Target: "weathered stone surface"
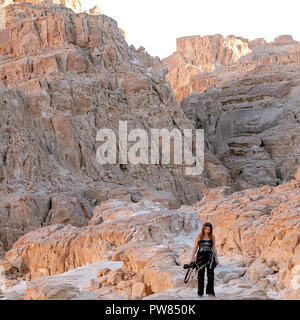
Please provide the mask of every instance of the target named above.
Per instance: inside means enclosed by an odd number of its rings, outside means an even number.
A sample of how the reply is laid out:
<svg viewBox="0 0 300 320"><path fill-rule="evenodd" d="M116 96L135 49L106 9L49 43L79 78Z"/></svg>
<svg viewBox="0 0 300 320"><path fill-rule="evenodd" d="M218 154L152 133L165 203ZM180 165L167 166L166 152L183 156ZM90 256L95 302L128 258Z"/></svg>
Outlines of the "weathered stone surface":
<svg viewBox="0 0 300 320"><path fill-rule="evenodd" d="M44 275L52 275L60 273L113 256L114 260L123 260L125 269L133 269L135 273L139 273L139 265L144 266L146 262L136 262L136 266L129 262L128 257L135 243L140 243L136 252L132 253L136 259L144 259L142 254L137 255L142 257L136 257L138 250L143 250L143 245L154 241L155 245L159 242L169 240L182 234L196 231L199 226L194 210L188 209L180 209L171 211L155 203L147 202L147 208L143 202L135 204L128 203L120 208L120 200L110 201L106 203L107 210L102 213L103 223L84 227L78 227L60 224L53 225L29 232L14 243L13 248L6 253L6 260L23 274L29 274L33 278ZM161 260L161 256L154 259ZM169 259L173 256L168 253ZM102 209L106 208L104 202Z"/></svg>
<svg viewBox="0 0 300 320"><path fill-rule="evenodd" d="M144 296L142 295L146 294L146 287L145 283L141 282L135 282L132 287L132 296Z"/></svg>
<svg viewBox="0 0 300 320"><path fill-rule="evenodd" d="M222 256L220 258L221 266L218 266L215 270L215 289L216 297L213 299L220 300L260 300L281 299L282 297L276 291L276 287L273 293L270 285L262 291L259 286L250 282L242 276L246 268L240 268L240 260L232 260ZM195 282L193 286L183 286L172 288L156 293L148 295L142 299L145 300L195 300L199 299L204 300L212 299L206 295L200 298L197 296L197 282ZM240 274L239 278L225 282L223 278L218 275L223 274L229 277L233 274L237 275Z"/></svg>
<svg viewBox="0 0 300 320"><path fill-rule="evenodd" d="M164 62L171 68L168 77L179 101L193 90L198 90L183 100L180 109L165 76L161 62L147 54L143 47L136 49L126 43L124 34L115 21L103 15L95 8L79 15L62 5L42 4L37 0L5 6L6 28L0 32L0 220L0 255L5 254L5 261L0 262L9 276L6 282L9 288L1 293L8 299L118 299L169 298L196 298L196 280L183 284L185 272L181 266L189 260L193 244L200 227L196 209L201 223L208 221L213 222L220 261L223 255L241 259L239 264L217 266L216 291L221 298L266 299L281 292L284 298L299 299L299 198L299 134L298 117L300 77L300 46L288 35L281 36L269 43L260 38L253 41L232 36L185 37L178 40L176 53ZM205 170L200 177L187 177L183 166L165 165L99 165L95 158L97 130L104 127L118 132L119 120L127 120L129 129L143 128L149 133L151 128L180 129L205 128ZM90 267L104 258L123 264L116 269L105 265ZM65 0L75 9L79 2ZM180 206L197 201L194 206Z"/></svg>
<svg viewBox="0 0 300 320"><path fill-rule="evenodd" d="M0 249L0 254L2 246L2 253L10 249L15 241L21 236L31 230L36 229L41 227L43 222L46 218L46 214L47 214L51 197L43 194L37 194L32 196L19 193L19 195L15 194L8 195L0 199Z"/></svg>
<svg viewBox="0 0 300 320"><path fill-rule="evenodd" d="M299 49L299 45L290 35L283 35L278 37L273 41L268 43L263 39L257 39L250 41L244 38L232 36L224 37L220 34L209 36L198 36L184 37L177 39L177 50L170 57L163 59L164 66L167 72L167 79L170 83L173 89L179 103L192 92L195 91L202 93L208 88L216 86L219 87L230 81L243 78L248 75L264 70L265 72L275 64L295 63L299 64L300 60Z"/></svg>
<svg viewBox="0 0 300 320"><path fill-rule="evenodd" d="M195 89L191 90L191 79L200 73L212 72L218 70L223 66L227 66L232 65L237 62L240 58L250 53L251 53L246 39L239 38L232 36L224 37L219 34L212 36L193 36L178 38L176 41L176 52L169 57L164 59L163 62L168 71L167 78L173 89L178 102L191 93ZM202 88L208 87L209 82L206 81Z"/></svg>
<svg viewBox="0 0 300 320"><path fill-rule="evenodd" d="M205 130L205 138L208 149L228 169L233 182L233 190L239 190L267 185L276 185L294 178L295 171L299 166L300 143L299 136L299 112L300 54L299 43L288 35L279 36L273 41L269 43L262 39L249 40L232 36L225 38L219 35L202 37L198 36L177 39L177 52L165 59L164 63L169 72L167 77L183 110L196 127Z"/></svg>
<svg viewBox="0 0 300 320"><path fill-rule="evenodd" d="M102 12L99 6L97 5L96 4L93 8L89 9L89 14L93 14L96 15L102 14Z"/></svg>
<svg viewBox="0 0 300 320"><path fill-rule="evenodd" d="M195 92L182 101L182 108L197 127L205 129L205 138L209 148L229 171L233 181L233 190L240 190L248 188L259 187L267 184L275 186L294 178L296 170L299 166L300 143L299 136L300 132L299 121L300 108L299 97L300 64L278 65L267 70L263 68L238 80L232 81L219 88L209 88L202 94Z"/></svg>
<svg viewBox="0 0 300 320"><path fill-rule="evenodd" d="M45 223L48 224L61 224L59 223L71 224L78 227L87 225L89 220L92 216L92 210L91 206L87 200L83 199L80 200L74 195L66 193L60 193L59 195L52 197L51 202L51 209L48 213Z"/></svg>
<svg viewBox="0 0 300 320"><path fill-rule="evenodd" d="M47 288L54 288L52 279L60 278L63 283L68 283L76 288L81 287L80 295L71 299L97 298L102 299L112 299L117 296L123 299L152 299L165 297L177 299L197 299L196 290L196 280L191 280L187 285L183 283L185 272L181 266L189 260L195 235L191 238L188 245L182 243L191 233L172 240L171 233L165 241L161 235L160 240L132 240L111 248L110 257L116 262L122 260L122 267L115 268L100 266L94 271L93 276L86 273L93 265L84 266L84 261L81 267L54 276L38 278L43 280L46 285L33 287L32 295L37 294L37 298L44 297ZM216 270L216 289L217 299L269 299L278 295L278 289L276 283L276 278L268 280L264 277L258 276L261 263L266 263L267 269L276 266L276 262L260 260L250 264L249 271L247 264L250 259L237 260L230 264L225 260L218 248L220 264ZM121 225L128 221L119 216L114 220L107 220L97 227L108 225L108 229L112 229L112 222L119 227L111 230L115 237L119 238ZM156 221L161 225L154 212L147 215L147 219L152 221L151 226ZM48 251L48 263L55 259L50 249ZM25 249L28 256L33 257L35 252L28 252L29 245L26 249L18 247L21 251ZM34 243L44 246L38 236ZM4 293L6 297L15 289L13 287ZM28 290L22 294L29 299L31 294ZM52 247L54 241L47 237L43 241L50 242ZM74 242L69 242L69 249L73 251ZM66 262L69 258L61 252L60 254ZM87 250L84 247L81 253L77 252L72 255L80 255ZM75 283L79 281L83 282L81 286ZM262 276L269 276L268 271ZM131 230L127 225L126 231ZM111 201L106 204L112 206ZM61 238L61 244L65 245ZM135 220L139 219L137 214ZM119 201L116 201L116 208ZM31 234L31 241L34 239ZM85 228L75 228L83 230ZM188 228L189 232L193 230ZM176 291L178 294L173 295Z"/></svg>
<svg viewBox="0 0 300 320"><path fill-rule="evenodd" d="M142 198L162 203L170 208L179 208L181 203L191 203L202 198L202 189L230 184L229 171L206 149L205 160L207 169L199 176L186 176L184 165L100 165L96 160L96 150L101 143L96 141L98 129L107 128L114 130L119 142L119 120L128 121L128 129L144 129L149 133L152 128L178 129L182 132L193 125L178 106L174 95L166 80L160 59L152 57L141 48L137 50L127 44L116 22L105 15L83 13L79 14L62 5L41 4L30 2L10 4L4 8L6 16L6 28L0 32L0 134L2 138L0 144L0 202L5 201L1 222L0 254L9 249L18 238L30 230L53 223L68 223L78 226L86 225L91 216L92 206L110 198L138 201ZM19 196L23 197L22 211L18 217L9 214L10 208ZM70 203L71 194L76 194L76 200ZM30 203L34 197L37 204ZM51 209L51 201L56 205ZM29 220L23 219L26 214Z"/></svg>
<svg viewBox="0 0 300 320"><path fill-rule="evenodd" d="M90 281L89 290L99 291L100 298L113 294L139 299L154 292L158 292L184 285L183 280L185 272L182 267L191 253L191 248L185 244L178 245L184 235L194 234L200 228L193 208L185 207L171 211L158 204L143 200L135 204L122 202L118 200L110 200L101 205L103 223L89 226L89 227L76 227L69 225L54 225L30 232L18 240L10 251L6 253L6 259L10 264L31 279L46 279L45 286L33 283L32 292L27 292L27 298L47 299L48 286L55 294L59 289L49 283L47 276L62 274L66 271L110 257L114 261L122 261L123 269L110 270L109 268L99 270L96 279ZM70 292L68 288L62 288L62 294ZM190 285L195 285L191 281Z"/></svg>
<svg viewBox="0 0 300 320"><path fill-rule="evenodd" d="M52 281L50 282L42 278L40 279L33 280L27 283L27 294L24 300L68 300L77 297L79 293L79 289L73 286L72 284L65 282L62 283L60 279L56 279L59 281Z"/></svg>
<svg viewBox="0 0 300 320"><path fill-rule="evenodd" d="M40 277L30 281L21 281L16 285L3 290L3 294L6 299L29 300L50 300L54 299L73 300L98 300L99 296L97 292L97 288L92 288L91 283L94 279L99 271L105 269L113 270L118 269L122 266L122 262L113 262L104 260L96 263L80 267L58 275Z"/></svg>

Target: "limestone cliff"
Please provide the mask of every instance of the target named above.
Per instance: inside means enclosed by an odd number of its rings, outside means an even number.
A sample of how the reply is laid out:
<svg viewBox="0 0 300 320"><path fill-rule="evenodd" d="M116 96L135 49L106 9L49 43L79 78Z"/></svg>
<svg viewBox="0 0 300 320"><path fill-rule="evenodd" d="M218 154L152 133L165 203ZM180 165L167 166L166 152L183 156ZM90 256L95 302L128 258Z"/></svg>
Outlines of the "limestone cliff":
<svg viewBox="0 0 300 320"><path fill-rule="evenodd" d="M99 144L96 140L97 131L102 128L112 129L118 134L119 120L128 121L128 129L144 129L149 133L151 128L180 129L194 127L179 107L171 89L166 81L161 63L158 58L153 58L141 48L136 50L133 46L129 47L115 21L104 15L77 14L72 10L63 6L43 5L34 5L30 3L16 3L5 7L6 17L6 28L0 32L0 134L2 138L0 142L1 217L1 236L2 246L6 251L21 234L57 220L50 218L60 213L67 223L78 225L86 224L91 215L91 208L96 202L111 198L115 195L142 196L144 188L168 192L176 197L178 204L196 201L202 197L201 190L205 187L229 184L230 178L227 170L210 152L206 152L207 170L200 176L186 176L184 166L164 165L100 165L96 160L96 150ZM73 208L74 217L70 217L65 208ZM73 200L58 196L62 193Z"/></svg>
<svg viewBox="0 0 300 320"><path fill-rule="evenodd" d="M179 102L191 92L193 88L193 77L198 74L216 71L225 66L229 66L235 64L242 57L251 53L251 51L248 46L248 41L245 39L232 36L224 37L220 34L212 36L193 36L178 38L176 42L176 52L169 57L162 60L168 72L167 79L170 83L173 90L178 101Z"/></svg>
<svg viewBox="0 0 300 320"><path fill-rule="evenodd" d="M242 37L230 36L215 35L211 36L196 36L184 37L177 39L176 52L167 58L163 59L163 63L168 73L166 78L170 83L172 88L179 103L193 91L202 93L208 88L214 86L223 86L226 82L244 77L247 73L251 73L259 66L277 63L299 63L299 55L296 51L297 43L290 35L283 35L278 37L273 41L268 43L263 39L256 39L251 41Z"/></svg>
<svg viewBox="0 0 300 320"><path fill-rule="evenodd" d="M300 56L299 45L291 36L285 35L277 37L274 41L267 43L264 39L249 40L231 36L226 38L217 35L208 37L187 37L178 40L176 53L164 61L170 71L167 76L179 101L186 96L181 102L181 107L196 127L204 129L209 150L222 162L229 171L234 182L233 189L238 190L261 186L268 184L275 186L293 178L300 161L299 119L300 109L299 99L300 69ZM224 43L228 38L236 45L224 48Z"/></svg>

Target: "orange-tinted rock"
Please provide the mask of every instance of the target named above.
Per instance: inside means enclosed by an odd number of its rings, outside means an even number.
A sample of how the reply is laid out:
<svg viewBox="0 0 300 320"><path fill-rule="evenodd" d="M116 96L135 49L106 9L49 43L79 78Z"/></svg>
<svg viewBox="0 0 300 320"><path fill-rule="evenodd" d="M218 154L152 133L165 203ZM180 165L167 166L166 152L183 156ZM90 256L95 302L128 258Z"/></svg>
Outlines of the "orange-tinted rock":
<svg viewBox="0 0 300 320"><path fill-rule="evenodd" d="M273 42L266 43L258 38L251 46L252 53L244 56L234 65L222 68L218 71L207 73L199 73L193 77L192 86L196 83L202 88L193 87L194 92L182 100L181 105L182 109L196 127L205 130L205 137L208 148L224 166L228 169L233 181L232 188L236 190L258 187L268 184L274 186L293 179L299 164L298 155L300 151L300 132L299 121L300 117L299 96L300 56L297 43L289 37L281 37Z"/></svg>
<svg viewBox="0 0 300 320"><path fill-rule="evenodd" d="M20 194L28 199L32 196L47 197L49 202L36 214L34 209L28 209L29 223L25 220L23 229L11 224L4 228L1 224L0 252L10 249L14 241L27 232L45 225L45 221L58 223L66 221L71 224L82 225L88 222L86 210L79 209L78 204L88 201L93 205L112 198L126 201L138 197L162 203L170 208L178 208L181 203L190 203L202 199L202 188L219 186L230 183L229 173L219 161L206 149L207 170L200 176L186 176L184 165L100 165L96 158L96 150L101 143L96 141L97 130L110 127L118 137L119 120L128 120L128 129L144 129L149 133L152 128L165 128L171 131L175 127L182 131L193 126L177 104L173 93L165 79L164 71L160 59L152 57L141 48L137 50L127 44L116 22L105 15L83 13L79 14L62 5L34 4L29 2L10 4L4 8L6 16L6 29L0 31L0 136L0 178L1 182L0 203L9 193L12 199ZM59 194L72 194L79 190L79 202L75 205L62 201L55 212L49 208L50 198ZM155 190L152 194L139 196L137 191L130 191L131 187L142 190ZM24 200L24 208L32 205L25 204L28 200ZM163 192L172 195L166 197Z"/></svg>
<svg viewBox="0 0 300 320"><path fill-rule="evenodd" d="M121 203L117 200L111 200L101 205L102 211L101 216L104 221L99 224L94 224L84 227L78 227L60 224L53 225L29 232L14 243L13 248L4 255L8 262L23 274L30 274L32 278L44 275L52 275L65 272L71 269L111 257L115 260L124 261L124 268L138 273L148 262L146 257L141 254L148 242L152 243L159 248L158 242L167 240L169 236L177 237L183 232L189 233L195 231L199 226L194 212L189 209L180 209L171 211L158 204L147 201L134 204L126 203ZM166 264L171 260L175 264L171 251L167 246L161 250L161 254L156 256L157 250L152 251L150 244L149 253L156 265L162 259L162 255L166 255L164 259ZM128 252L132 252L132 258ZM136 249L135 244L138 244Z"/></svg>
<svg viewBox="0 0 300 320"><path fill-rule="evenodd" d="M178 38L176 41L176 52L169 57L163 60L164 65L168 70L167 79L170 83L179 102L191 92L191 80L196 74L217 71L222 67L232 65L238 61L241 57L250 53L251 51L248 46L248 40L239 38L232 36L224 37L220 34L212 36L193 36ZM207 83L202 85L203 91L207 88L209 83Z"/></svg>
<svg viewBox="0 0 300 320"><path fill-rule="evenodd" d="M164 65L168 72L167 79L170 83L172 88L179 103L192 92L195 91L202 93L209 87L219 87L230 81L242 78L259 70L259 66L268 69L268 65L284 63L300 63L300 56L295 49L299 44L291 36L287 35L280 36L270 43L261 38L250 41L244 38L232 36L224 37L220 35L212 36L194 36L178 38L176 52L163 60Z"/></svg>
<svg viewBox="0 0 300 320"><path fill-rule="evenodd" d="M50 282L45 279L36 279L27 283L27 295L25 296L25 300L68 300L74 298L78 296L80 290L72 285L66 282L62 283L62 282L59 278L55 283L53 280Z"/></svg>

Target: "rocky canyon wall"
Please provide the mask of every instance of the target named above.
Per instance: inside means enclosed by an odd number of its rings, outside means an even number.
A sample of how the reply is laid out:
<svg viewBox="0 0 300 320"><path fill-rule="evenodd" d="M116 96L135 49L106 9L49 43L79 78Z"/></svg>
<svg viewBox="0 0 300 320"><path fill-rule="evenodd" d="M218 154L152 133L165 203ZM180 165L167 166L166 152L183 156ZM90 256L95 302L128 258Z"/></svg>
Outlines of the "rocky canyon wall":
<svg viewBox="0 0 300 320"><path fill-rule="evenodd" d="M274 41L268 43L263 39L248 40L244 38L231 35L226 37L218 34L217 35L201 36L191 36L178 38L176 44L176 51L170 56L162 60L167 73L166 79L170 82L172 88L179 103L193 91L202 93L209 87L218 87L223 85L229 81L245 77L249 73L257 72L258 66L267 65L271 65L279 63L299 63L299 45L291 36L287 35L278 36Z"/></svg>
<svg viewBox="0 0 300 320"><path fill-rule="evenodd" d="M91 208L96 204L115 196L139 198L144 197L146 188L155 192L168 192L171 199L175 198L179 207L181 203L190 203L201 199L203 187L228 184L230 180L228 170L206 149L206 169L201 176L186 176L184 166L166 165L100 165L96 160L96 150L100 143L96 141L97 130L104 128L112 129L118 136L119 120L128 121L128 129L144 129L149 133L151 128L179 129L182 133L185 128L193 128L192 123L178 106L172 90L166 81L162 66L158 58L153 58L141 48L129 47L115 21L104 15L78 14L66 7L47 4L34 4L25 2L12 4L5 7L6 19L6 28L0 32L0 104L1 116L0 133L2 138L0 142L1 218L1 250L8 250L21 234L58 220L50 218L61 215L60 221L77 225L86 224L91 215ZM73 208L76 217L72 218L65 208Z"/></svg>
<svg viewBox="0 0 300 320"><path fill-rule="evenodd" d="M163 61L169 69L167 77L185 113L197 128L203 128L208 149L220 160L229 171L233 181L233 190L240 190L248 188L257 187L267 184L275 186L293 178L299 165L300 157L299 122L300 106L299 102L300 60L299 44L290 36L279 36L272 42L268 43L262 39L250 40L231 36L224 38L217 35L204 37L189 37L178 39L176 53ZM235 45L225 47L229 40ZM180 85L180 81L186 81L184 85ZM189 62L182 62L183 57ZM185 89L185 94L179 93Z"/></svg>

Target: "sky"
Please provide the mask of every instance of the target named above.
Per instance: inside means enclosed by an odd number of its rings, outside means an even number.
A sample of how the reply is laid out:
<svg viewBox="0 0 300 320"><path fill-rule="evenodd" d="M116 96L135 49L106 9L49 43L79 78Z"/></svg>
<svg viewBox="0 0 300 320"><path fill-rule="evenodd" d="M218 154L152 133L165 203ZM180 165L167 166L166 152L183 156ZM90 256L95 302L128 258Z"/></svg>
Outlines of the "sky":
<svg viewBox="0 0 300 320"><path fill-rule="evenodd" d="M119 27L125 31L127 41L129 45L133 44L137 48L143 46L149 54L163 59L176 51L176 38L185 36L198 35L204 36L216 34L240 36L252 40L256 38L264 38L269 42L279 35L288 34L292 35L295 40L300 41L300 29L299 24L300 0L294 0L213 0L130 0L81 0L83 10L90 8L97 4L103 13L117 21Z"/></svg>

